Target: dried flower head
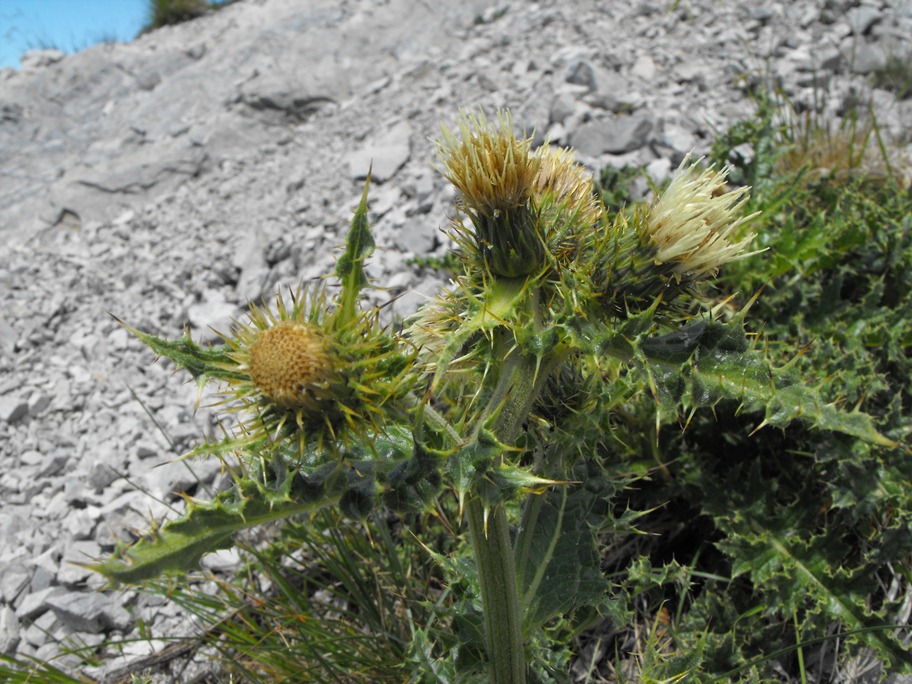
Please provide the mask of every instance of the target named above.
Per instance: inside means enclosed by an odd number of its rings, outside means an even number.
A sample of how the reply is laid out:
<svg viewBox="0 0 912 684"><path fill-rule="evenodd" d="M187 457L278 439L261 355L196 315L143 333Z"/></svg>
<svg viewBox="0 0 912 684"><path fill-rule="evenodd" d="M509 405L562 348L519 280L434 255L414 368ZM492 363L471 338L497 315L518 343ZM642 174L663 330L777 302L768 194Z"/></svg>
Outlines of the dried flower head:
<svg viewBox="0 0 912 684"><path fill-rule="evenodd" d="M466 209L482 215L491 215L524 205L530 197L534 179L539 170L541 161L531 153L531 138L518 139L513 131L512 117L504 110L498 113L498 129L492 128L483 113L475 114L463 112L458 125L459 137L441 125L442 139L436 143L438 155L444 166L443 175L455 186Z"/></svg>
<svg viewBox="0 0 912 684"><path fill-rule="evenodd" d="M286 320L258 333L255 341L248 350L247 364L252 382L262 395L280 407L292 410L305 408L311 411L319 411L321 406L332 401L331 382L334 368L325 339L314 326Z"/></svg>
<svg viewBox="0 0 912 684"><path fill-rule="evenodd" d="M740 188L725 192L727 171L717 171L712 167L701 171L698 160L688 166L690 159L688 155L682 162L674 179L660 199L651 208L645 230L656 249L655 263L670 265L677 280L686 279L693 281L714 275L722 265L758 253L745 251L755 235L751 233L733 242L743 225L757 214L741 217L739 213L747 199L748 188Z"/></svg>

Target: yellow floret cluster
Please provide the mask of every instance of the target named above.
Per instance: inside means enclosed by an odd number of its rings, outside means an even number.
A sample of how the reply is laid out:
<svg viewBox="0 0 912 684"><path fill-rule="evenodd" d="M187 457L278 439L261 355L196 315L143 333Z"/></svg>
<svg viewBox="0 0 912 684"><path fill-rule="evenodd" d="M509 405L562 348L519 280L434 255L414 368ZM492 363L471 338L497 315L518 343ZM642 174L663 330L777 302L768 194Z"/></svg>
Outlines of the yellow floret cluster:
<svg viewBox="0 0 912 684"><path fill-rule="evenodd" d="M260 332L249 351L249 372L253 382L263 395L282 408L289 409L303 408L315 401L319 402L326 395L333 373L333 363L327 351L325 341L313 326L284 320L275 327Z"/></svg>

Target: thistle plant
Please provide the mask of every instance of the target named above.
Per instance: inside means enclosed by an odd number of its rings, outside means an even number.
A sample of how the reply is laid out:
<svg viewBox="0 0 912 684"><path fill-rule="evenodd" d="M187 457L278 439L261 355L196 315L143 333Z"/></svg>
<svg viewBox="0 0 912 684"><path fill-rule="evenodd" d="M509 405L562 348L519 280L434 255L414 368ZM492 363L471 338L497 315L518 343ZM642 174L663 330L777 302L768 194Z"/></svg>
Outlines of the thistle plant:
<svg viewBox="0 0 912 684"><path fill-rule="evenodd" d="M516 135L510 114L501 111L494 126L480 113L463 113L455 132L444 127L437 149L443 175L456 187L456 214L450 230L462 268L447 289L426 305L400 330L381 326L377 310L363 308L364 264L374 247L367 222L367 186L335 271L340 286L333 296L321 287L257 306L213 347L200 346L187 336L171 341L133 330L154 351L188 370L201 387L210 380L221 384L226 409L240 413L236 429L221 441L199 445L189 455L220 458L235 476L234 486L211 501L190 501L183 517L162 525L94 567L113 583L140 583L163 574L182 574L195 568L203 554L232 546L234 534L253 525L334 507L356 522L381 510L393 512L407 525L413 516L451 499L471 543L454 556L426 547L458 593L448 615L456 641L435 644L426 629L416 627L411 650L416 680L508 682L547 681L561 665L549 639L555 620L571 624L590 609L605 609L612 589L601 571L597 534L621 522L609 502L626 483L606 461L617 418L647 395L655 402L657 426L667 414L685 417L730 398L765 425L783 425L793 420L891 448L897 445L877 432L870 416L821 401L818 388L803 384L790 367L773 367L743 325L754 298L738 311L731 300L709 307L705 288L722 266L757 253L744 209L748 189L726 187L726 172L686 158L667 191L646 208L609 217L596 196L591 178L566 149L533 148L531 139Z"/></svg>

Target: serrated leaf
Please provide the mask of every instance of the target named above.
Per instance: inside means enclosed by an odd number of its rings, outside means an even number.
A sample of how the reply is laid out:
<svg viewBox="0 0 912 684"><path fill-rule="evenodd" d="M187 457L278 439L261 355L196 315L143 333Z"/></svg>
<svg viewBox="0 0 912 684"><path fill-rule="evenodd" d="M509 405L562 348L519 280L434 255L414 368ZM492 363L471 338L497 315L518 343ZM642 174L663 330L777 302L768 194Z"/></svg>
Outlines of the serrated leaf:
<svg viewBox="0 0 912 684"><path fill-rule="evenodd" d="M106 577L113 584L136 584L164 575L180 575L197 569L204 554L233 547L232 535L244 529L300 513L314 512L339 500L344 490L344 470L340 464L333 464L320 470L304 482L295 482L295 489L310 495L294 499L290 498L291 477L287 486L275 492L249 479L239 481L233 489L223 493L211 502L191 502L185 514L179 519L165 523L161 528L148 533L133 544L121 549L110 558L98 564L87 566Z"/></svg>
<svg viewBox="0 0 912 684"><path fill-rule="evenodd" d="M858 631L858 638L889 659L896 668L912 671L912 655L899 644L889 632L882 629L882 620L872 613L867 605L867 590L854 574L836 565L820 545L829 545L825 539L802 540L790 530L783 530L782 521L778 521L775 527L760 520L752 520L751 531L740 534L720 546L741 559L737 565L741 571L749 571L752 580L757 583L768 583L774 573L790 578L792 590L797 585L804 589L803 595L813 597L828 616Z"/></svg>
<svg viewBox="0 0 912 684"><path fill-rule="evenodd" d="M713 320L701 321L686 327L675 333L657 338L641 337L634 342L634 354L647 374L662 409L682 406L685 410L712 406L721 399L740 400L742 411L763 412L764 418L758 428L768 425L785 425L797 418L817 429L844 433L879 445L896 448L898 444L877 432L872 417L859 411L845 411L821 398L819 389L803 384L789 367L775 368L747 338L740 318L728 324Z"/></svg>
<svg viewBox="0 0 912 684"><path fill-rule="evenodd" d="M370 176L367 177L359 205L355 211L348 234L344 251L337 260L335 271L336 276L340 278L342 286L338 310L342 323L354 320L359 293L369 283L364 268L364 262L373 252L375 243L369 227L367 198L370 184Z"/></svg>
<svg viewBox="0 0 912 684"><path fill-rule="evenodd" d="M229 357L230 349L227 345L208 347L193 342L188 330L182 337L171 340L162 338L138 330L115 318L115 319L131 333L153 350L157 356L167 358L188 371L201 387L208 379L233 380L244 379L245 376L237 371L237 363Z"/></svg>
<svg viewBox="0 0 912 684"><path fill-rule="evenodd" d="M353 517L363 517L384 489L395 491L399 483L389 475L402 469L415 456L409 430L396 427L368 444L358 444L347 454L351 457L303 470L293 468L275 454L263 476L269 484L247 477L238 480L233 488L220 494L211 502L190 502L184 516L149 532L133 544L120 549L109 559L88 567L100 573L113 583L134 584L163 575L183 574L197 569L202 555L234 546L233 535L242 530L295 515L313 513L326 506L339 505ZM439 481L435 470L427 466L420 474L432 484ZM414 487L419 474L412 472L411 483Z"/></svg>
<svg viewBox="0 0 912 684"><path fill-rule="evenodd" d="M516 543L516 560L524 629L527 633L554 617L583 606L595 604L603 598L608 585L601 571L599 555L590 523L594 522L591 510L601 502L598 493L578 484L557 487L528 501Z"/></svg>

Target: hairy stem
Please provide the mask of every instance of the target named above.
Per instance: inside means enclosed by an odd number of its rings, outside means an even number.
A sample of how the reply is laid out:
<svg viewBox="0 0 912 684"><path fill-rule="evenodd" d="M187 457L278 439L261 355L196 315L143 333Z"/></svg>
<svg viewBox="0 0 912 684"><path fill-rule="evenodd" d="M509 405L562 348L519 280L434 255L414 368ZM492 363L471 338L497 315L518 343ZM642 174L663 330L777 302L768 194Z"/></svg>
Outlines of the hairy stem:
<svg viewBox="0 0 912 684"><path fill-rule="evenodd" d="M516 569L505 506L501 502L487 508L479 497L471 497L467 506L471 538L478 568L483 610L490 681L494 684L522 684L527 680ZM535 358L514 352L507 352L491 398L479 424L479 428L490 418L492 432L502 443L511 444L519 435L542 385L555 364L551 362L540 365Z"/></svg>
<svg viewBox="0 0 912 684"><path fill-rule="evenodd" d="M526 680L526 671L516 575L508 522L503 504L499 504L489 509L486 520L484 505L480 499L474 498L467 503L467 511L473 548L478 568L486 637L489 673L491 684L523 684Z"/></svg>

